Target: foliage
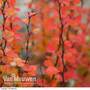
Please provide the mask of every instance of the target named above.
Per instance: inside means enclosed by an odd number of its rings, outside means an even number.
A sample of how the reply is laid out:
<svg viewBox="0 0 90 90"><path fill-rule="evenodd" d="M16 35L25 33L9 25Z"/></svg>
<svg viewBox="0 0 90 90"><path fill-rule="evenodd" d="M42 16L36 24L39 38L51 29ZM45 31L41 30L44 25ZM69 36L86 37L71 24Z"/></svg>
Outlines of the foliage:
<svg viewBox="0 0 90 90"><path fill-rule="evenodd" d="M90 86L90 69L89 71L90 63L90 48L89 50L90 43L90 39L89 22L90 22L89 18L89 9L86 9L81 6L81 0L34 0L25 4L28 10L24 13L24 17L20 17L18 13L21 11L17 4L17 0L0 0L0 86L28 86L33 87L37 86L44 87L52 87L73 86ZM9 84L4 82L4 76L11 77L13 74L18 77L36 77L36 82L17 82L13 81ZM83 21L84 16L88 16L85 24Z"/></svg>

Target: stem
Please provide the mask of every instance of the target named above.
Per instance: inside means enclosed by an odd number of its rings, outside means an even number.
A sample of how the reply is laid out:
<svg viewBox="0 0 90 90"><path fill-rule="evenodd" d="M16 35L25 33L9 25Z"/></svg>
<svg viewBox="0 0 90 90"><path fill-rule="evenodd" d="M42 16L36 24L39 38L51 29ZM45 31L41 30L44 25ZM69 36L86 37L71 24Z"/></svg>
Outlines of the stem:
<svg viewBox="0 0 90 90"><path fill-rule="evenodd" d="M62 7L61 7L61 3L59 1L57 2L59 8L58 8L58 13L59 13L59 20L60 20L60 24L61 25L59 29L59 31L60 33L59 33L59 45L58 45L58 52L60 50L60 46L61 46L61 52L63 52L61 54L62 65L63 65L63 71L62 71L62 84L64 86L65 83L65 77L64 77L64 73L65 73L65 61L64 60L65 47L64 47L64 38L63 38L63 34L64 34L64 25L63 25L63 18L62 17L61 9ZM61 31L61 32L60 31ZM58 59L58 58L57 58Z"/></svg>
<svg viewBox="0 0 90 90"><path fill-rule="evenodd" d="M30 27L28 26L30 26L30 22L31 18L32 17L28 16L28 23L26 27L27 27L27 35L26 48L26 56L27 54L26 59L26 64L29 58L28 54L29 52L29 43L30 31L29 32Z"/></svg>
<svg viewBox="0 0 90 90"><path fill-rule="evenodd" d="M36 13L29 16L29 11L28 14L28 23L26 27L27 29L27 35L26 48L26 56L27 54L26 59L26 64L29 58L28 53L29 55L29 39L32 33L31 31L30 33L30 25L31 23L30 22L32 17L38 14Z"/></svg>
<svg viewBox="0 0 90 90"><path fill-rule="evenodd" d="M11 17L10 25L10 29L13 30L13 21L11 16L10 19Z"/></svg>
<svg viewBox="0 0 90 90"><path fill-rule="evenodd" d="M5 13L4 9L5 11L5 5L6 7L7 0L3 1L3 4L1 10L3 18L3 26L2 24L3 30L3 34L5 30L5 25L7 17L6 17ZM2 39L4 42L4 44L2 41L1 48L3 52L3 55L6 56L5 51L6 46L7 42L7 41L3 36ZM3 45L4 45L4 46L3 47Z"/></svg>
<svg viewBox="0 0 90 90"><path fill-rule="evenodd" d="M57 54L60 50L60 46L61 48L61 52L62 52L61 54L61 58L63 67L63 71L61 72L62 80L62 86L65 86L65 79L64 74L66 69L65 66L64 55L65 51L64 42L63 33L64 35L64 28L62 15L61 10L62 6L61 8L61 3L58 1L57 0L58 7L59 19L61 27L60 25L59 28L59 42L58 47L56 51ZM55 64L55 68L58 64L59 58L59 55L57 55L56 63ZM55 78L55 75L53 75L52 80Z"/></svg>

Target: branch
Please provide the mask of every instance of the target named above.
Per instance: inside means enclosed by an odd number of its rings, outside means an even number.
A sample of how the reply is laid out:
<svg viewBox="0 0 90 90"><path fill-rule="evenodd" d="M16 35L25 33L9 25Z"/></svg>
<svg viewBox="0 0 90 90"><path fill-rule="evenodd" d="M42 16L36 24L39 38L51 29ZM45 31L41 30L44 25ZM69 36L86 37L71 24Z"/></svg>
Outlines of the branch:
<svg viewBox="0 0 90 90"><path fill-rule="evenodd" d="M4 0L3 3L2 8L1 6L1 10L3 18L3 26L2 24L3 30L3 34L5 30L5 25L7 17L6 17L5 13L4 9L5 11L5 5L6 7L7 0ZM5 55L5 50L7 42L7 41L3 36L2 39L4 42L4 44L2 41L1 48L3 52L4 57L6 54Z"/></svg>
<svg viewBox="0 0 90 90"><path fill-rule="evenodd" d="M62 15L61 10L62 9L61 4L59 1L57 1L58 7L59 19L61 27L60 25L59 30L59 43L57 51L59 52L60 50L60 46L61 48L61 53L62 51L61 56L61 57L63 68L62 75L61 73L62 77L62 84L64 87L65 83L65 79L64 75L65 71L65 66L64 55L65 51L64 42L63 33L64 35L64 28ZM57 66L59 58L59 56L57 56L57 58L55 66Z"/></svg>
<svg viewBox="0 0 90 90"><path fill-rule="evenodd" d="M28 24L26 25L27 31L27 35L26 48L26 56L27 54L26 59L26 64L28 61L29 57L28 53L29 55L29 39L32 33L30 30L30 26L31 22L30 22L32 17L38 14L36 13L35 13L29 16L29 11L28 14Z"/></svg>

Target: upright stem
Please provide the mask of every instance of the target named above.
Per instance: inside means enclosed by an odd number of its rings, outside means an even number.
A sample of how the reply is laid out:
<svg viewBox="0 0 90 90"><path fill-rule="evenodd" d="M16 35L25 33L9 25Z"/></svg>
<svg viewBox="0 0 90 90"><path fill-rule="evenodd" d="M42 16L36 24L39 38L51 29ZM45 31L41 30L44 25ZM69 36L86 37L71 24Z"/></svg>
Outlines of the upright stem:
<svg viewBox="0 0 90 90"><path fill-rule="evenodd" d="M31 15L30 14L28 11L28 24L26 25L27 31L27 35L26 48L26 56L27 54L26 59L26 64L28 61L29 57L28 53L29 55L29 40L32 33L30 30L31 18L36 15L38 14L36 13L35 13Z"/></svg>
<svg viewBox="0 0 90 90"><path fill-rule="evenodd" d="M28 23L26 27L27 27L27 35L26 48L26 56L27 54L26 59L26 63L28 61L29 57L28 55L29 51L29 44L30 32L30 22L31 18L32 17L28 16Z"/></svg>
<svg viewBox="0 0 90 90"><path fill-rule="evenodd" d="M9 17L11 18L10 25L10 29L13 30L13 22L12 18L14 17Z"/></svg>
<svg viewBox="0 0 90 90"><path fill-rule="evenodd" d="M60 34L59 35L59 40L58 50L59 52L61 46L61 50L62 54L61 52L61 58L63 67L62 76L62 83L64 87L65 81L65 77L64 76L65 70L65 66L64 55L65 51L64 42L63 33L64 35L64 27L63 23L62 12L61 11L62 7L60 2L58 2L58 11L59 15L60 25L61 25L59 29Z"/></svg>
<svg viewBox="0 0 90 90"><path fill-rule="evenodd" d="M64 40L63 36L64 32L64 28L62 15L61 8L62 10L61 4L58 0L57 2L58 6L58 11L60 24L62 26L59 26L59 42L56 52L57 54L60 50L61 47L61 58L63 67L63 71L61 72L62 80L62 86L65 86L65 78L64 73L65 75L65 68L66 70L65 66L64 55L65 53ZM60 58L58 54L57 56L55 66L55 68L58 64L59 58ZM52 80L55 78L55 75L53 75Z"/></svg>
<svg viewBox="0 0 90 90"><path fill-rule="evenodd" d="M5 5L6 7L7 0L6 0L4 1L3 2L3 6L2 4L1 10L3 18L3 22L2 26L3 28L2 32L4 33L5 29L5 25L7 17L6 17L5 13L4 9L5 11ZM3 37L3 33L2 35L2 40L3 42L4 40L4 44L2 41L1 47L1 48L3 52L4 57L6 54L5 55L5 50L7 42L7 40Z"/></svg>

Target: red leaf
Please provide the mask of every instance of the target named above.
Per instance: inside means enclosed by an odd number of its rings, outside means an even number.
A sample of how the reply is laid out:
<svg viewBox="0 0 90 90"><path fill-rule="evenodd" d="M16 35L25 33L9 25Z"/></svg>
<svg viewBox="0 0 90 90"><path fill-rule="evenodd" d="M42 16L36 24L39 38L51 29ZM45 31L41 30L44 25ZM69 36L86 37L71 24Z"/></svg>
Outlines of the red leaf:
<svg viewBox="0 0 90 90"><path fill-rule="evenodd" d="M52 66L48 67L45 71L46 74L51 77L54 75L59 73L58 69L56 67Z"/></svg>

